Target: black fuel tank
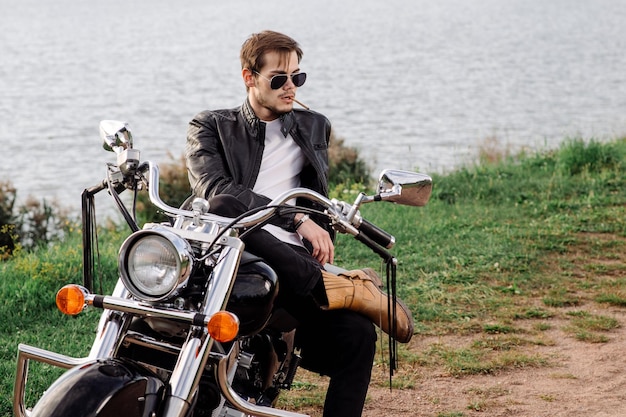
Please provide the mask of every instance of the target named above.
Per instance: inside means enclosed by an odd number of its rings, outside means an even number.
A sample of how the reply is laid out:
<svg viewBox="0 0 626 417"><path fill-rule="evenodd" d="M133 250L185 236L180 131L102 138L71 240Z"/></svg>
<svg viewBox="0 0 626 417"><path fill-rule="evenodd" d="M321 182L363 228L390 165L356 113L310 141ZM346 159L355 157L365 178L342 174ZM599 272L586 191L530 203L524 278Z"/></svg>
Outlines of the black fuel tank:
<svg viewBox="0 0 626 417"><path fill-rule="evenodd" d="M278 279L275 271L260 258L244 253L238 272L226 309L237 315L240 321L240 335L251 335L257 333L265 326L271 315L278 290Z"/></svg>

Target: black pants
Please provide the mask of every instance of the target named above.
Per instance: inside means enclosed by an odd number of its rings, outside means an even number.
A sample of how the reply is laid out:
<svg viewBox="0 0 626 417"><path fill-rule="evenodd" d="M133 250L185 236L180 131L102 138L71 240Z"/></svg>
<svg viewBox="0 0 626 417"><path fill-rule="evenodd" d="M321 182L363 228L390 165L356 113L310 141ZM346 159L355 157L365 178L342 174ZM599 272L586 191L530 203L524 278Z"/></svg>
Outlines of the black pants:
<svg viewBox="0 0 626 417"><path fill-rule="evenodd" d="M371 376L377 335L374 326L368 318L349 310L323 310L319 308L320 296L313 295L324 291L321 275L321 265L308 252L305 248L286 244L264 230L260 229L247 235L244 239L246 250L264 259L278 274L280 290L277 303L298 320L295 343L302 349L302 367L330 377L324 408L324 417L357 417L361 416ZM232 196L221 195L211 199L211 211L224 216L235 217L245 211L245 206Z"/></svg>

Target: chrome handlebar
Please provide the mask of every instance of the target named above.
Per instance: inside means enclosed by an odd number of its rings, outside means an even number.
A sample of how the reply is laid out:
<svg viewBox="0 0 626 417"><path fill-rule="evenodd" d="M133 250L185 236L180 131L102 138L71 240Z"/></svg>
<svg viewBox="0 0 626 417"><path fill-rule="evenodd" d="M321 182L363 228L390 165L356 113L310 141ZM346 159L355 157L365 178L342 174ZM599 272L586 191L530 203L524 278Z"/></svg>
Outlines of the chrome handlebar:
<svg viewBox="0 0 626 417"><path fill-rule="evenodd" d="M316 192L306 188L296 188L283 193L270 202L267 208L258 212L242 218L239 222L232 224L235 219L210 213L201 214L198 216L193 211L172 207L168 205L160 198L159 191L159 170L158 165L150 161L144 162L148 167L148 190L150 201L158 208L171 217L181 217L192 218L196 217L203 221L215 223L222 227L230 226L236 228L248 228L267 220L275 214L276 208L295 198L303 197L320 204L328 210L328 214L333 217L338 217L334 220L345 222L340 220L342 210L341 209L344 203L331 200Z"/></svg>

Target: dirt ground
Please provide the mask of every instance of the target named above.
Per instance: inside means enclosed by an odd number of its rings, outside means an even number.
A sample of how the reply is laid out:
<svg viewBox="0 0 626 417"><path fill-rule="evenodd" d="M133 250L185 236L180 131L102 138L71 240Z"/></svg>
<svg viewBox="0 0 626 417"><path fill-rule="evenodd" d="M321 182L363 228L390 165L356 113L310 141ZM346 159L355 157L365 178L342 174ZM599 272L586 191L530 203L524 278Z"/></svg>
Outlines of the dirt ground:
<svg viewBox="0 0 626 417"><path fill-rule="evenodd" d="M538 354L549 358L550 366L522 368L491 375L476 375L457 378L438 370L428 369L420 370L414 389L405 390L371 387L363 417L419 416L440 417L459 417L478 416L482 417L511 416L537 417L541 416L596 417L609 417L626 416L626 325L626 313L618 309L604 309L596 313L616 318L622 326L606 334L610 340L606 343L592 343L580 341L562 331L557 324L547 331L546 337L554 343L547 345L526 347L526 354ZM421 350L433 343L463 346L471 341L454 336L434 339L414 338L411 342L410 350Z"/></svg>
<svg viewBox="0 0 626 417"><path fill-rule="evenodd" d="M593 297L587 297L588 302L582 307L572 308L616 319L620 326L602 334L609 339L604 343L593 343L576 339L571 333L566 333L567 318L550 317L548 330L542 331L542 338L546 343L517 346L516 350L525 355L542 357L548 360L547 366L515 368L493 374L457 377L447 374L445 370L429 367L418 367L413 388L406 390L371 387L363 416L368 417L414 416L443 417L498 417L502 416L545 417L626 417L626 309L592 302ZM593 262L608 266L612 272L607 276L594 276L596 280L623 278L626 255L619 245L607 253L588 250L592 241L624 243L624 237L608 234L581 234L580 244L570 248L565 256L579 269L571 271L581 277L586 276L585 262ZM477 336L461 337L457 335L437 338L426 338L415 335L408 348L411 353L423 352L436 343L454 348L468 347Z"/></svg>
<svg viewBox="0 0 626 417"><path fill-rule="evenodd" d="M406 388L389 390L388 372L384 367L374 368L363 417L595 417L626 417L626 308L593 301L596 295L591 285L578 294L585 303L570 307L558 307L539 333L532 323L515 323L525 335L539 342L516 345L515 352L519 357L542 358L542 362L524 366L508 366L503 371L457 377L449 373L444 367L434 364L410 366L401 362L396 378L405 382L397 384ZM626 279L626 266L625 238L612 234L585 233L578 236L578 244L570 247L562 256L570 267L568 272L591 283L613 282ZM601 333L604 340L596 339L597 343L577 339L569 327L568 313L582 310L593 315L614 319L619 325ZM454 351L466 349L483 336L475 334L428 337L416 334L408 345L400 347L410 356L420 357L435 345L445 347ZM588 272L587 264L603 265L606 273ZM548 259L545 267L549 270L559 268L559 259ZM299 411L318 417L323 413L320 408ZM313 383L321 386L324 382L312 375ZM619 293L624 294L617 286L612 288Z"/></svg>

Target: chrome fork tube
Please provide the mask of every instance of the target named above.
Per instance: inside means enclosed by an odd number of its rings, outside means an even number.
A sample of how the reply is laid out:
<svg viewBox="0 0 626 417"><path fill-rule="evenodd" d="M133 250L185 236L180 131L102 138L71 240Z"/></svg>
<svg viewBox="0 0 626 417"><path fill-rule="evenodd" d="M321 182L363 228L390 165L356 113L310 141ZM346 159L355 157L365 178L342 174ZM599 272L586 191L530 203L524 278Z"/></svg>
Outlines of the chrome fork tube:
<svg viewBox="0 0 626 417"><path fill-rule="evenodd" d="M182 348L181 352L170 378L170 393L166 399L163 410L163 417L181 417L187 415L208 359L213 340L209 337L206 330L198 327L195 332L191 332ZM236 276L241 254L243 250L243 244L239 241L226 238L221 243L229 242L230 246L225 247L222 251L216 266L213 270L202 313L209 316L222 309L226 306L232 283Z"/></svg>
<svg viewBox="0 0 626 417"><path fill-rule="evenodd" d="M101 315L95 339L88 356L89 359L112 357L120 341L120 330L122 326L119 314L105 309ZM127 298L128 294L128 290L124 286L119 278L113 291L112 296L122 298Z"/></svg>

